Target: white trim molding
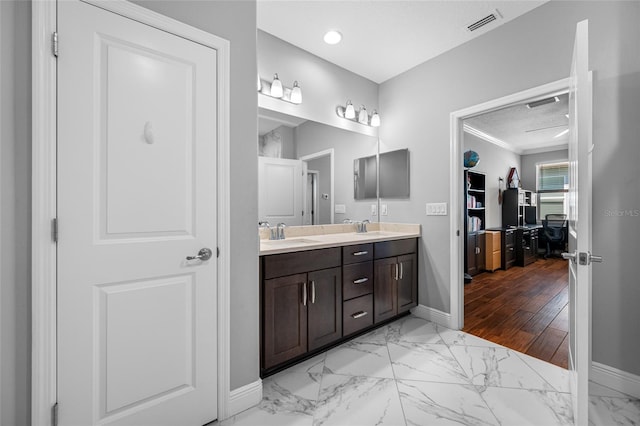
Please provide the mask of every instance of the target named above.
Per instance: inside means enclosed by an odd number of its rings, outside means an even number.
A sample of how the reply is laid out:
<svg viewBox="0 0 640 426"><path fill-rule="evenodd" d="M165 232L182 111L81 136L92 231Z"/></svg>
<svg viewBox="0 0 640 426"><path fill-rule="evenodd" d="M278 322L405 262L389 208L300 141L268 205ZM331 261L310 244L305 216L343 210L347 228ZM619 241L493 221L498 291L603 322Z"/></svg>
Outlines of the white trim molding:
<svg viewBox="0 0 640 426"><path fill-rule="evenodd" d="M230 395L230 399L228 407L229 417L233 416L239 413L259 404L262 399L262 380L258 379L258 380L231 391Z"/></svg>
<svg viewBox="0 0 640 426"><path fill-rule="evenodd" d="M52 221L56 216L56 95L56 60L51 51L51 36L57 29L57 0L41 0L32 3L32 101L33 105L32 118L33 145L32 164L32 366L31 396L32 420L33 425L46 425L50 423L52 405L57 401L56 350L56 247L51 238ZM217 50L218 138L217 190L218 200L217 225L220 254L218 261L218 342L217 373L218 387L218 420L224 420L232 413L231 406L243 406L232 398L230 386L230 235L230 116L230 42L224 39L124 0L81 0L85 2Z"/></svg>
<svg viewBox="0 0 640 426"><path fill-rule="evenodd" d="M417 317L430 321L442 326L449 328L453 328L451 322L452 318L450 314L441 311L424 305L419 305L411 309L411 313Z"/></svg>
<svg viewBox="0 0 640 426"><path fill-rule="evenodd" d="M450 187L451 213L450 220L450 233L452 240L450 251L450 271L451 289L450 293L451 319L451 329L461 329L464 325L464 294L463 289L464 267L463 238L467 238L463 234L464 226L462 214L463 198L461 179L464 171L461 154L463 145L464 120L476 115L493 111L524 101L534 100L566 92L569 87L569 79L566 78L509 95L450 113L450 168L451 172Z"/></svg>
<svg viewBox="0 0 640 426"><path fill-rule="evenodd" d="M590 380L594 382L636 398L640 398L640 376L627 372L618 369L607 365L595 362L592 362Z"/></svg>

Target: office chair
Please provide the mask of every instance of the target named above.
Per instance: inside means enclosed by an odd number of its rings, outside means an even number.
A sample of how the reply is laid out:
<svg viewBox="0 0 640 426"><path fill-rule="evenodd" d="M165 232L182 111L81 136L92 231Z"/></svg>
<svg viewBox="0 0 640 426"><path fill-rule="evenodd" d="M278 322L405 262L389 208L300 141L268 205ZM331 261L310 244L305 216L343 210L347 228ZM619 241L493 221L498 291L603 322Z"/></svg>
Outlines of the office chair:
<svg viewBox="0 0 640 426"><path fill-rule="evenodd" d="M543 228L543 232L546 242L546 251L544 257L546 260L551 254L553 245L557 246L561 251L565 251L567 240L567 219L565 214L547 214L542 222Z"/></svg>

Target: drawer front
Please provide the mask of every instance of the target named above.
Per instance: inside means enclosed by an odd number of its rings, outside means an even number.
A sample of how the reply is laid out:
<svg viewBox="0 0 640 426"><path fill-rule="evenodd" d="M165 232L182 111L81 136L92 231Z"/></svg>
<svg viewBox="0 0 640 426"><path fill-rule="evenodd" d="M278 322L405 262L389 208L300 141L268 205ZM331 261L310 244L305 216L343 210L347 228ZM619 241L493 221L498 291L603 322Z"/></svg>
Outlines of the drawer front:
<svg viewBox="0 0 640 426"><path fill-rule="evenodd" d="M346 336L373 325L373 295L369 294L358 298L343 302L343 335Z"/></svg>
<svg viewBox="0 0 640 426"><path fill-rule="evenodd" d="M285 276L341 266L341 250L339 246L335 248L321 249L279 254L264 256L264 279L269 279L277 277Z"/></svg>
<svg viewBox="0 0 640 426"><path fill-rule="evenodd" d="M367 244L361 244L357 245L345 246L342 248L343 254L343 264L349 264L368 261L373 259L373 254L374 248L372 242Z"/></svg>
<svg viewBox="0 0 640 426"><path fill-rule="evenodd" d="M495 271L497 269L501 268L501 254L498 250L498 252L494 252L491 254L487 254L487 269L491 271Z"/></svg>
<svg viewBox="0 0 640 426"><path fill-rule="evenodd" d="M486 231L486 251L491 252L500 250L501 242L501 233L496 231Z"/></svg>
<svg viewBox="0 0 640 426"><path fill-rule="evenodd" d="M374 258L377 259L392 257L417 252L417 238L410 238L412 239L396 240L380 242L375 243L374 250Z"/></svg>
<svg viewBox="0 0 640 426"><path fill-rule="evenodd" d="M343 300L347 300L367 294L373 293L373 261L366 262L353 264L343 266Z"/></svg>
<svg viewBox="0 0 640 426"><path fill-rule="evenodd" d="M513 231L509 231L505 232L505 245L510 245L514 244L515 240L515 232Z"/></svg>

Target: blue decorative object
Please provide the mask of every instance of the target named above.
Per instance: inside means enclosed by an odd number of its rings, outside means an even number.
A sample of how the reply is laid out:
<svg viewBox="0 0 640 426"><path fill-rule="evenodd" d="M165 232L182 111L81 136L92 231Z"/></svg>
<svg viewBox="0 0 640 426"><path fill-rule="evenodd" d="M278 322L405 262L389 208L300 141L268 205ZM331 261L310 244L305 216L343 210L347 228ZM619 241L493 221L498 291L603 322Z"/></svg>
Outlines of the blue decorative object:
<svg viewBox="0 0 640 426"><path fill-rule="evenodd" d="M464 167L467 168L472 168L476 166L479 162L480 160L479 155L476 151L469 150L464 153Z"/></svg>

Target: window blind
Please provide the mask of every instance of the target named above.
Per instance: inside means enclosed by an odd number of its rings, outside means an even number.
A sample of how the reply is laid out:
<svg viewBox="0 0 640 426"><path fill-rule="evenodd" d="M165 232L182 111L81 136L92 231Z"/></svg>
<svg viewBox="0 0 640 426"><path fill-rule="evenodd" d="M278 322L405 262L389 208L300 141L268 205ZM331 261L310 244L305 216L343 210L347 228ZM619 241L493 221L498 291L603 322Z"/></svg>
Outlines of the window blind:
<svg viewBox="0 0 640 426"><path fill-rule="evenodd" d="M538 181L538 192L543 192L552 191L556 192L561 191L566 191L568 188L568 162L563 163L545 164L539 166Z"/></svg>

